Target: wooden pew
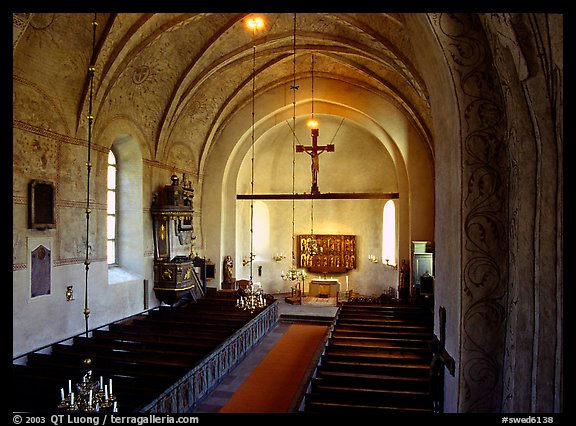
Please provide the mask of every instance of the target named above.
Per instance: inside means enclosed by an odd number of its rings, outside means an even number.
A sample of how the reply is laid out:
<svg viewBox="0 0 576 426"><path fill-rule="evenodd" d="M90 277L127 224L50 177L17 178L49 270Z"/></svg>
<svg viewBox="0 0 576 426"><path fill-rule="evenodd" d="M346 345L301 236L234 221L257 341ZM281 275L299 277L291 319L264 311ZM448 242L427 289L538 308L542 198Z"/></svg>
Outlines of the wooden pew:
<svg viewBox="0 0 576 426"><path fill-rule="evenodd" d="M206 352L204 348L198 348L193 341L182 341L182 339L170 339L164 336L151 336L96 330L91 337L80 336L74 337L74 344L83 344L93 346L103 346L108 347L112 346L118 350L153 352L162 352L168 354L185 354L192 357L197 356L203 356Z"/></svg>
<svg viewBox="0 0 576 426"><path fill-rule="evenodd" d="M95 330L92 335L92 338L100 340L129 342L141 344L155 349L161 352L166 348L170 348L170 350L179 351L179 350L193 352L206 353L206 349L197 345L196 344L194 339L189 340L176 337L159 334L142 334L131 332L114 331L106 330Z"/></svg>
<svg viewBox="0 0 576 426"><path fill-rule="evenodd" d="M334 325L304 399L304 411L323 413L333 412L432 413L432 398L430 392L430 365L432 358L430 343L433 336L433 317L419 307L384 306L376 304L365 305L343 302Z"/></svg>
<svg viewBox="0 0 576 426"><path fill-rule="evenodd" d="M128 334L143 334L152 336L153 335L159 335L178 338L183 338L194 339L194 330L189 331L178 329L162 328L156 327L152 324L132 323L123 323L119 324L111 324L108 330L113 331L122 332ZM215 331L226 331L230 333L234 331L235 329L228 326L214 326Z"/></svg>
<svg viewBox="0 0 576 426"><path fill-rule="evenodd" d="M13 411L55 410L59 402L60 388L67 388L68 379L78 382L85 372L84 359L89 357L92 361L91 368L95 376L101 375L107 379L114 378L114 392L118 397L121 412L132 412L152 401L207 356L218 346L257 315L259 311L251 313L236 309L236 298L213 295L194 303L184 303L177 307L161 307L108 326L91 332L91 336L76 336L67 344L55 344L51 346L51 353L28 353L26 365L13 364Z"/></svg>

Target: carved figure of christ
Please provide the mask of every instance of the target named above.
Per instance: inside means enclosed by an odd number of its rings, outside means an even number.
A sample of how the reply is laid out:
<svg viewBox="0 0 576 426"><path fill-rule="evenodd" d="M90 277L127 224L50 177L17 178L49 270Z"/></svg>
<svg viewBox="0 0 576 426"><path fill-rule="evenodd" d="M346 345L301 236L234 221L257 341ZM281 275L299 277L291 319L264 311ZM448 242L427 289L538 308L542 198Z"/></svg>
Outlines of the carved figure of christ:
<svg viewBox="0 0 576 426"><path fill-rule="evenodd" d="M334 152L334 144L318 145L318 141L319 129L311 129L312 139L312 146L296 145L296 153L305 152L311 156L311 167L312 179L311 194L319 194L319 190L318 188L317 181L319 169L319 155L324 152Z"/></svg>

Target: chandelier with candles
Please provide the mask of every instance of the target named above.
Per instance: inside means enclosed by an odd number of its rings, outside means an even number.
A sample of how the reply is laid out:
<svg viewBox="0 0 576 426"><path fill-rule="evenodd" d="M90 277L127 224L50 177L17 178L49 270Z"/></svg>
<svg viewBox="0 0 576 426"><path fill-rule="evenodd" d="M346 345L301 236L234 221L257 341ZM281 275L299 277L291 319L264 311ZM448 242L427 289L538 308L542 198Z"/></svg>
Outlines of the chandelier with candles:
<svg viewBox="0 0 576 426"><path fill-rule="evenodd" d="M81 381L72 386L72 380L68 380L68 393L66 394L64 388L60 388L61 397L61 401L57 407L61 410L80 412L94 412L107 411L118 412L116 396L113 394L112 379L110 378L107 383L104 383L104 379L101 375L99 381L92 379L92 370L90 369L91 361L88 357L83 362L88 369L83 376Z"/></svg>
<svg viewBox="0 0 576 426"><path fill-rule="evenodd" d="M251 313L258 309L266 307L266 300L265 295L261 287L255 288L255 284L251 283L244 289L240 290L239 298L237 300L236 307L245 310L249 311Z"/></svg>
<svg viewBox="0 0 576 426"><path fill-rule="evenodd" d="M236 307L240 309L247 310L252 313L257 309L263 308L267 305L264 293L261 287L255 288L253 281L253 263L255 256L253 250L254 206L254 171L255 149L255 79L256 69L255 65L256 59L256 45L254 39L257 31L264 27L264 20L260 17L250 17L245 22L247 26L252 32L253 39L252 48L252 113L251 136L251 192L252 194L250 208L250 254L248 259L243 259L243 266L250 264L250 277L248 287L239 290L239 296L237 300Z"/></svg>
<svg viewBox="0 0 576 426"><path fill-rule="evenodd" d="M303 270L297 269L297 268L294 263L293 263L290 268L287 272L283 271L282 270L281 277L282 279L286 281L290 280L291 281L303 281L306 279L307 275L305 271Z"/></svg>
<svg viewBox="0 0 576 426"><path fill-rule="evenodd" d="M111 379L105 384L102 375L98 381L92 379L91 358L86 358L83 363L87 369L81 381L72 386L72 380L68 380L68 391L66 395L64 388L60 388L60 402L57 409L75 412L89 412L110 411L117 412L118 408L117 399L113 392ZM88 304L88 280L90 260L90 244L89 240L90 216L91 211L90 204L90 173L92 168L91 157L92 127L94 119L93 112L93 88L95 68L96 32L98 24L96 13L92 22L92 51L89 68L89 98L88 127L87 158L86 165L87 169L86 202L86 230L85 253L85 296L83 313L85 318L85 337L89 336L89 320L90 310Z"/></svg>
<svg viewBox="0 0 576 426"><path fill-rule="evenodd" d="M295 125L296 127L296 92L299 87L296 83L296 12L293 18L293 82L290 88L292 90L293 98L293 113L291 130L292 132L292 192L293 196L292 201L292 260L290 268L287 272L283 271L281 273L281 278L285 281L298 282L302 281L302 287L307 276L305 270L301 270L296 267L296 262L294 249L295 245L295 164L296 142Z"/></svg>

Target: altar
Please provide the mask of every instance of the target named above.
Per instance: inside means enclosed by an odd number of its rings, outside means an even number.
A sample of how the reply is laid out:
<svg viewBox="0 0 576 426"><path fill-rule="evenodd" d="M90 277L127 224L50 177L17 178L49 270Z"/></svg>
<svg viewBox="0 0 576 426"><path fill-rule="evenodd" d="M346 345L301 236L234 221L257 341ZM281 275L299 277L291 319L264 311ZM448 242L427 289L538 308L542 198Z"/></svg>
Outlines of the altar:
<svg viewBox="0 0 576 426"><path fill-rule="evenodd" d="M326 298L331 297L336 297L338 292L340 291L340 282L336 279L311 279L309 286L309 296L314 297L322 297Z"/></svg>

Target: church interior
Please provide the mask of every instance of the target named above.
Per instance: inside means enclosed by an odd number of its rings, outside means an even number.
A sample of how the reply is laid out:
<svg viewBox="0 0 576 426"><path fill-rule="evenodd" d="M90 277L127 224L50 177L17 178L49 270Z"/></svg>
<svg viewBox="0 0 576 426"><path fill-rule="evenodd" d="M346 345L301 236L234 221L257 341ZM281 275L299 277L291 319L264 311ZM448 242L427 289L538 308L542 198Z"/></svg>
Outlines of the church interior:
<svg viewBox="0 0 576 426"><path fill-rule="evenodd" d="M142 410L152 412L189 412L202 395L279 322L278 302L296 309L311 298L330 299L343 316L348 305L421 307L427 312L442 380L434 411L445 413L563 413L563 14L557 13L13 13L12 147L13 193L13 380L24 390L34 387L57 394L85 365L72 369L75 344L91 347L96 375L105 340L131 326L141 327L138 357L155 347L154 361L140 371L131 363L122 368L135 376L129 387L112 368L106 373L118 379L118 405L129 405L131 386L157 399ZM146 320L198 324L204 333L188 339L220 338L218 345L196 352L166 331L165 340L145 341ZM112 407L112 381L102 401ZM70 403L70 390L62 389L62 403ZM369 396L384 405L385 392ZM197 364L182 369L186 355ZM168 320L168 311L187 310ZM159 377L163 367L174 376ZM125 352L136 346L123 341ZM53 373L39 371L42 363ZM101 339L89 344L88 336Z"/></svg>

